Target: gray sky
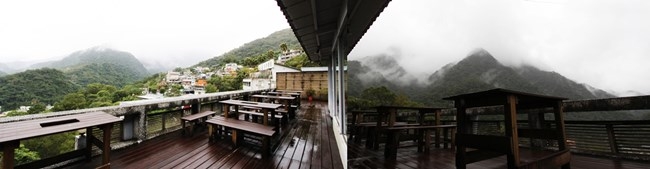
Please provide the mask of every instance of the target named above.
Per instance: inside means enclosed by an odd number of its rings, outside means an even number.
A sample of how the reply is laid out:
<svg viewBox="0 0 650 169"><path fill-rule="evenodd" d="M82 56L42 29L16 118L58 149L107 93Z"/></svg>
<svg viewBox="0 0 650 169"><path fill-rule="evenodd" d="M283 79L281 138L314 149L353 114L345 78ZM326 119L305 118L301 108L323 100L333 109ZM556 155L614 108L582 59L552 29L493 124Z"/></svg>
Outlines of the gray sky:
<svg viewBox="0 0 650 169"><path fill-rule="evenodd" d="M532 64L544 70L555 71L581 83L586 83L605 90L619 92L631 90L650 94L650 1L644 0L493 0L486 1L454 0L406 0L404 1L392 1L351 53L349 59L356 59L366 56L384 53L400 54L399 61L407 70L416 73L431 73L448 63L459 61L475 48L483 48L487 50L501 62L510 65Z"/></svg>
<svg viewBox="0 0 650 169"><path fill-rule="evenodd" d="M130 52L141 60L148 62L157 62L168 65L188 66L211 57L219 55L252 40L266 36L271 33L289 27L276 2L271 0L222 1L210 0L171 1L167 0L111 0L99 1L77 0L22 0L18 1L0 1L0 63L23 61L43 60L62 57L75 51L97 46L104 46Z"/></svg>
<svg viewBox="0 0 650 169"><path fill-rule="evenodd" d="M644 0L469 0L401 0L391 2L350 55L351 60L382 53L395 54L408 71L416 74L431 73L446 64L460 60L475 48L485 48L502 62L510 65L533 64L542 69L556 71L581 83L586 83L598 88L619 92L633 90L650 94L650 37L650 1ZM0 1L0 63L41 60L60 58L75 51L96 46L104 46L130 52L144 62L158 62L163 65L187 66L223 53L252 40L263 37L275 31L290 27L274 0L217 1L213 0L185 1L152 0L144 1L121 0L101 1L75 0L22 0L18 1Z"/></svg>

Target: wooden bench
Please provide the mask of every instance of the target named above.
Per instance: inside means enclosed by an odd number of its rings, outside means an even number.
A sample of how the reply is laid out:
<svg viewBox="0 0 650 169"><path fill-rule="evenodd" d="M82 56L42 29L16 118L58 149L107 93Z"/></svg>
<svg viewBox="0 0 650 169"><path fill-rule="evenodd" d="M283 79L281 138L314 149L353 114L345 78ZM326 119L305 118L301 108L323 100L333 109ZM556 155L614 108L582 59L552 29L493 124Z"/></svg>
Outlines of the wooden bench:
<svg viewBox="0 0 650 169"><path fill-rule="evenodd" d="M239 110L239 113L241 113L245 115L244 117L245 121L249 121L251 120L250 116L252 116L252 121L257 123L259 120L257 119L261 119L264 115L263 113L254 111ZM284 116L280 114L276 114L273 118L273 123L277 126L275 127L279 127L279 122ZM284 121L283 122L284 124Z"/></svg>
<svg viewBox="0 0 650 169"><path fill-rule="evenodd" d="M212 111L207 111L199 113L188 115L181 118L182 128L183 129L182 134L185 134L186 127L186 123L188 122L192 122L196 123L189 126L190 134L191 135L193 135L193 127L199 120L200 119L204 119L208 117L209 116L216 114L216 112Z"/></svg>
<svg viewBox="0 0 650 169"><path fill-rule="evenodd" d="M451 131L451 138L449 143L451 143L451 148L454 149L455 138L454 134L455 134L456 125L435 125L433 126L408 126L390 127L386 128L388 137L387 139L387 143L385 147L385 158L390 159L396 159L397 151L398 146L399 148L399 137L400 133L404 130L416 130L416 137L418 145L418 152L424 152L428 153L430 149L431 139L432 130L444 129L444 141L448 140L448 135L450 129ZM435 143L435 147L440 147L440 136L436 134ZM444 143L444 148L447 148L447 142Z"/></svg>
<svg viewBox="0 0 650 169"><path fill-rule="evenodd" d="M361 133L365 132L366 138L366 148L377 149L379 148L379 142L378 138L380 138L383 130L384 128L388 127L388 123L382 123L380 127L377 127L377 123L375 122L370 122L368 123L362 123L357 126L359 130L358 131L357 135L364 135ZM396 122L393 127L406 126L418 126L421 124L412 123L400 122Z"/></svg>
<svg viewBox="0 0 650 169"><path fill-rule="evenodd" d="M231 139L235 146L240 146L244 140L243 139L243 134L245 133L261 137L262 147L262 152L264 159L270 156L271 149L271 145L270 141L274 134L276 133L271 126L266 126L261 124L244 121L217 116L206 121L209 125L209 132L211 142L215 137L219 138L226 136L225 130L230 130L231 135ZM224 129L220 129L221 126Z"/></svg>

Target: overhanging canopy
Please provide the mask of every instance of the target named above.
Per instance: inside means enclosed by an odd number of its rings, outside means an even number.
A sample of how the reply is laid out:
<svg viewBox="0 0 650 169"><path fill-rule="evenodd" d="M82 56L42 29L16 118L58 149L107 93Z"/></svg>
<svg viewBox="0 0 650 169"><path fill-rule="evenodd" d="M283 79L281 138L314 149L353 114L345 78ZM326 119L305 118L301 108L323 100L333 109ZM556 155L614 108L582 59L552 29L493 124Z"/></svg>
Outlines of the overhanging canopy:
<svg viewBox="0 0 650 169"><path fill-rule="evenodd" d="M295 35L298 39L302 47L312 61L322 62L326 63L333 55L333 51L339 37L342 43L343 51L346 55L351 51L379 15L391 0L375 0L371 1L355 0L277 0L278 4L288 21Z"/></svg>

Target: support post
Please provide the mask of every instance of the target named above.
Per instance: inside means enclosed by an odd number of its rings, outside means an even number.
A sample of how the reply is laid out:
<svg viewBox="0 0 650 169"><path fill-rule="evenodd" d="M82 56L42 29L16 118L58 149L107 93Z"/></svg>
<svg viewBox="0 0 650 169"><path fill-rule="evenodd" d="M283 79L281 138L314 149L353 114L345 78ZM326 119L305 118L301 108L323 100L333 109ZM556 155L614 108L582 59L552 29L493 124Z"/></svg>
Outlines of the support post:
<svg viewBox="0 0 650 169"><path fill-rule="evenodd" d="M512 151L506 154L507 158L507 162L508 168L516 168L519 163L519 153L517 124L516 113L516 109L517 99L515 95L509 94L506 98L504 106L505 130L505 135L511 139L511 149Z"/></svg>
<svg viewBox="0 0 650 169"><path fill-rule="evenodd" d="M19 141L11 141L9 142L1 143L0 146L3 150L3 161L2 159L3 164L2 168L7 169L11 169L14 167L14 163L15 149L16 148L19 146Z"/></svg>
<svg viewBox="0 0 650 169"><path fill-rule="evenodd" d="M110 150L111 152L110 141L111 137L112 123L108 123L110 124L105 124L102 126L103 132L103 140L102 155L103 153L102 159L102 163L104 166L109 165L110 165Z"/></svg>

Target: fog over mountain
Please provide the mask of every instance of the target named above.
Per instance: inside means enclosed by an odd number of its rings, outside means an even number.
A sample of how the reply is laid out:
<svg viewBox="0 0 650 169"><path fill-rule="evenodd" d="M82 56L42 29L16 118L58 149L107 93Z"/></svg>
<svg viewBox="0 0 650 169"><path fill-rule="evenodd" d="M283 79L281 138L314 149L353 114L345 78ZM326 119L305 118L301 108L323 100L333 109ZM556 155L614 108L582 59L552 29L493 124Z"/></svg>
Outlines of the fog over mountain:
<svg viewBox="0 0 650 169"><path fill-rule="evenodd" d="M392 1L370 28L349 56L350 60L359 60L364 57L391 54L398 48L401 56L393 58L410 74L429 73L439 70L449 63L455 63L462 59L475 48L483 48L490 52L499 62L507 66L518 67L525 65L531 65L543 71L553 71L579 83L585 83L597 88L624 95L636 93L650 94L650 59L650 1L586 0L492 0L488 1Z"/></svg>
<svg viewBox="0 0 650 169"><path fill-rule="evenodd" d="M462 60L450 63L437 71L431 73L427 76L414 76L405 71L403 67L392 56L382 55L365 57L357 61L349 61L349 67L350 79L348 83L349 88L348 93L353 96L357 95L367 87L385 86L399 93L405 94L417 101L424 103L443 106L446 104L440 98L448 96L497 88L501 88L539 94L565 97L573 100L582 99L611 98L615 96L605 91L583 83L579 83L553 71L545 71L530 65L512 66L504 64L498 60L485 49L476 49L471 52Z"/></svg>

